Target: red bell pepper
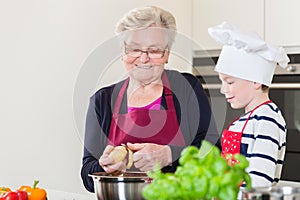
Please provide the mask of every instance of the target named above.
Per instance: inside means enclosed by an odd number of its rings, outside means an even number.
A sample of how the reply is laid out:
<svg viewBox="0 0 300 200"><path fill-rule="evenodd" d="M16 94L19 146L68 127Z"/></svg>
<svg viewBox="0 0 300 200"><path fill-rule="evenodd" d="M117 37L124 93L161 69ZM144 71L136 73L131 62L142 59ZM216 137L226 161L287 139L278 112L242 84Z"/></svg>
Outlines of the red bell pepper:
<svg viewBox="0 0 300 200"><path fill-rule="evenodd" d="M16 192L19 198L19 200L28 200L28 196L27 192L18 190Z"/></svg>
<svg viewBox="0 0 300 200"><path fill-rule="evenodd" d="M25 191L21 191L17 190L18 191L13 191L5 192L0 194L0 200L28 200L28 196L26 192Z"/></svg>

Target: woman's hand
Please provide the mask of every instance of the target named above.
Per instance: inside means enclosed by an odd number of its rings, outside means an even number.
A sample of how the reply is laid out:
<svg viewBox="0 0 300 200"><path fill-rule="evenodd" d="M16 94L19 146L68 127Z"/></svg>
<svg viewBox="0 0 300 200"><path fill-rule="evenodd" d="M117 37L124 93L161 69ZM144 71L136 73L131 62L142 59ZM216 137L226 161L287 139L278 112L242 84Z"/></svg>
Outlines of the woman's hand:
<svg viewBox="0 0 300 200"><path fill-rule="evenodd" d="M131 143L127 143L128 148L129 148L134 152L133 157L134 166L142 171L151 171L157 163L162 167L166 166L172 163L172 155L170 147L167 145L161 145L150 143L137 143L133 144Z"/></svg>
<svg viewBox="0 0 300 200"><path fill-rule="evenodd" d="M110 145L108 145L105 149L101 157L100 156L99 163L102 168L103 168L106 173L123 172L125 172L126 168L126 158L124 161L120 161L115 163L115 160L111 157L109 155L114 149L114 147Z"/></svg>

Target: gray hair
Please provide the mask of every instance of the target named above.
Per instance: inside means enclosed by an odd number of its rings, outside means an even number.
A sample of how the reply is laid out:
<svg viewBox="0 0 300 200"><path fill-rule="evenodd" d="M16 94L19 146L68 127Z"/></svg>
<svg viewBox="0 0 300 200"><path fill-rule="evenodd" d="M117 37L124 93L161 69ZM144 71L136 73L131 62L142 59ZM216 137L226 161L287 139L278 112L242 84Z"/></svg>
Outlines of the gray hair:
<svg viewBox="0 0 300 200"><path fill-rule="evenodd" d="M170 47L173 43L175 39L176 31L176 21L174 16L169 12L158 7L154 6L148 6L140 8L136 8L128 12L117 24L115 32L118 34L122 33L126 31L144 29L154 25L155 26L166 29L168 31L169 35L169 45Z"/></svg>

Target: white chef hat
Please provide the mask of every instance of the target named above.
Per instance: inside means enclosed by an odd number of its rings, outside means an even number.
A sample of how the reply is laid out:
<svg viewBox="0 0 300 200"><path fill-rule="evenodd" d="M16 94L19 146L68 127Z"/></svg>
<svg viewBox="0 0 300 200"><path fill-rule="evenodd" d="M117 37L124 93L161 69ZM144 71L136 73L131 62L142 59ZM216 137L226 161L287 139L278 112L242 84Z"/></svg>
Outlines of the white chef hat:
<svg viewBox="0 0 300 200"><path fill-rule="evenodd" d="M277 47L271 46L264 41L259 35L254 32L246 32L227 22L223 22L222 24L208 29L208 31L212 38L224 45L215 68L215 71L239 78L260 83L270 87L277 62L284 69L287 65L289 59L282 47Z"/></svg>

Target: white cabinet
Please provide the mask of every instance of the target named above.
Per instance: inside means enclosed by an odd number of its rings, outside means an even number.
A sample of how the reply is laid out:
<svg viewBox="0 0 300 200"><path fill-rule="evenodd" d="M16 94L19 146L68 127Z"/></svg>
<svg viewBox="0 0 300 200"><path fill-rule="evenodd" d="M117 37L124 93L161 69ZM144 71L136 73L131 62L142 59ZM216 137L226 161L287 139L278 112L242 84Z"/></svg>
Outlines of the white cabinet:
<svg viewBox="0 0 300 200"><path fill-rule="evenodd" d="M219 49L222 47L212 39L210 37L207 31L208 28L222 23L223 21L227 21L232 23L244 29L254 31L258 33L262 37L264 37L264 0L193 0L193 5L192 37L195 42L201 47L206 50ZM197 50L202 50L200 49L194 49Z"/></svg>
<svg viewBox="0 0 300 200"><path fill-rule="evenodd" d="M285 46L300 46L300 10L299 12L300 4L300 0L290 0L286 1L280 0L265 0L266 4L265 15L266 18L265 23L265 37L266 41L274 45Z"/></svg>

